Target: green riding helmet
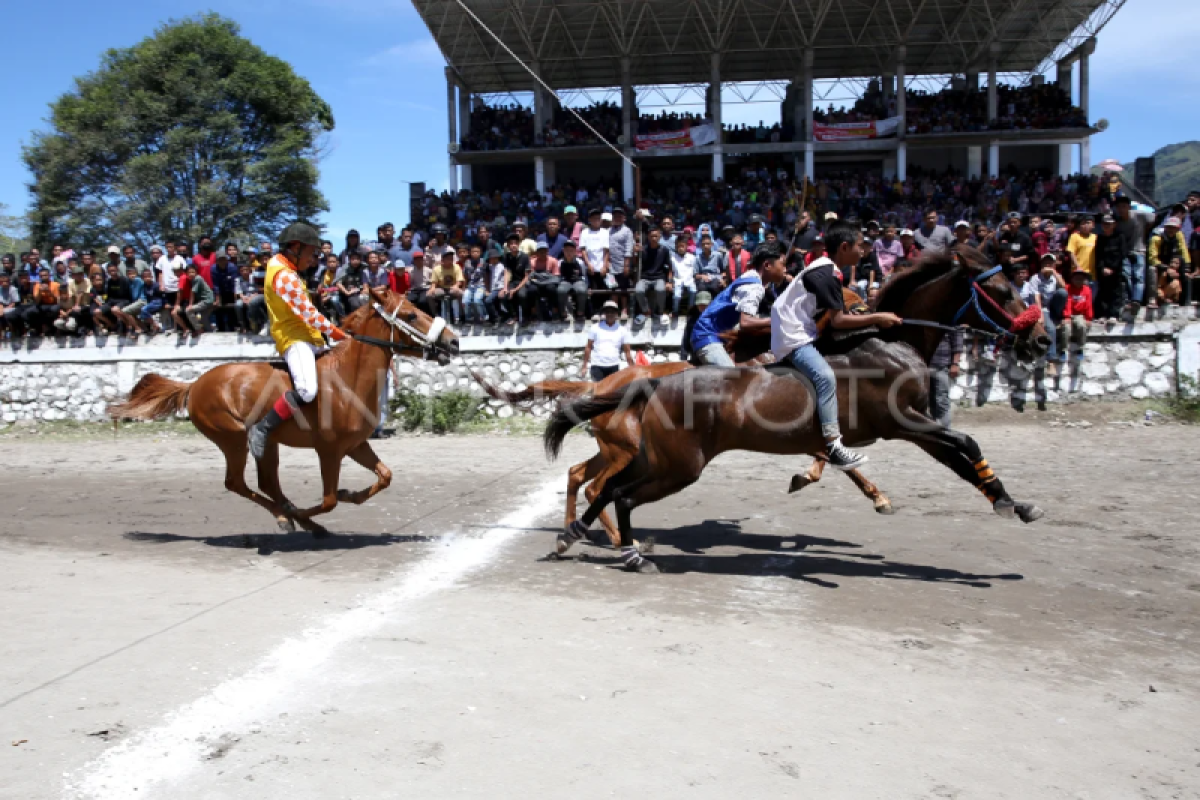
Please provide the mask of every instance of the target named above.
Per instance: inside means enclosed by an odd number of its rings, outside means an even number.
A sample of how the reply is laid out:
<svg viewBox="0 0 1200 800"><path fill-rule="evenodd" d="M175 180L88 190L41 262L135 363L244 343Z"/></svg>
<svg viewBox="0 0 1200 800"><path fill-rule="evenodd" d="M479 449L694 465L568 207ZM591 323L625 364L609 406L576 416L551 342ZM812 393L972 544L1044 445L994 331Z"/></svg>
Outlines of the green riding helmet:
<svg viewBox="0 0 1200 800"><path fill-rule="evenodd" d="M311 246L318 249L322 246L319 232L313 227L304 223L293 223L284 230L280 237L280 247L285 248L293 242Z"/></svg>

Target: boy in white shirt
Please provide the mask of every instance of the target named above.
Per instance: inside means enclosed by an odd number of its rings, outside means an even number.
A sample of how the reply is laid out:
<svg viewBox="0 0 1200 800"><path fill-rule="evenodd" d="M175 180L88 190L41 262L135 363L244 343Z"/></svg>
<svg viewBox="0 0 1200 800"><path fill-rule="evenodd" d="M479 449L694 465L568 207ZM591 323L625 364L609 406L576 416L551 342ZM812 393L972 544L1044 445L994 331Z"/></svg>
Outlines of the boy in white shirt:
<svg viewBox="0 0 1200 800"><path fill-rule="evenodd" d="M614 300L608 300L603 307L603 321L593 325L589 332L581 366L581 375L597 383L620 369L620 357L623 351L628 366L633 366L634 361L627 337L627 329L618 323L619 306Z"/></svg>
<svg viewBox="0 0 1200 800"><path fill-rule="evenodd" d="M671 254L672 273L671 282L673 289L673 311L677 317L681 314L686 315L690 309L696 290L695 278L698 262L695 254L688 252L687 241L684 237L677 237L674 250Z"/></svg>

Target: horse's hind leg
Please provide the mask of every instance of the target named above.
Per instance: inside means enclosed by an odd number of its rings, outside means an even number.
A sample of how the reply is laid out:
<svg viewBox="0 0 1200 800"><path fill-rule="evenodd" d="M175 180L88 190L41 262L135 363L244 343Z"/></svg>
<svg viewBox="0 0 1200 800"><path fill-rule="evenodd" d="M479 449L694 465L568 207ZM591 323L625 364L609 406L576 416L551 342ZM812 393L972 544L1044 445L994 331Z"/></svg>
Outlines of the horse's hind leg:
<svg viewBox="0 0 1200 800"><path fill-rule="evenodd" d="M360 465L374 472L377 478L376 482L371 486L355 492L339 489L336 496L340 501L360 505L388 487L392 479L392 471L380 460L367 441L365 441L347 453L350 458Z"/></svg>
<svg viewBox="0 0 1200 800"><path fill-rule="evenodd" d="M338 482L340 477L341 453L318 450L322 482L322 501L318 505L305 509L295 511L293 515L302 525L306 523L313 535L318 538L323 538L331 535L324 527L312 521L313 517L328 513L338 505Z"/></svg>
<svg viewBox="0 0 1200 800"><path fill-rule="evenodd" d="M593 502L604 482L604 478L614 471L602 451L587 461L573 466L569 471L564 526L568 531L577 518L577 497L579 489L588 483L585 495L589 503ZM619 539L619 535L609 516L605 511L599 515L599 519L615 548ZM566 550L559 550L560 556ZM565 545L569 549L570 543Z"/></svg>
<svg viewBox="0 0 1200 800"><path fill-rule="evenodd" d="M817 456L806 473L793 475L788 491L790 493L794 493L800 491L808 486L819 482L827 465L827 459Z"/></svg>

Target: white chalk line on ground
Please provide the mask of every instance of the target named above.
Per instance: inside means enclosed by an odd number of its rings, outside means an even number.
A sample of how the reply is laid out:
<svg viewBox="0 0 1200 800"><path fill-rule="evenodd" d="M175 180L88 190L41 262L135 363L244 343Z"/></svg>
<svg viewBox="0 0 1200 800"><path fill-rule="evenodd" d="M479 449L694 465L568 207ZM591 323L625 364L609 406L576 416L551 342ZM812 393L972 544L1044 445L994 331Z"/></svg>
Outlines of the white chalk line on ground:
<svg viewBox="0 0 1200 800"><path fill-rule="evenodd" d="M454 586L471 573L487 565L507 543L561 504L561 478L552 479L525 497L525 502L480 536L455 535L444 541L436 553L397 573L397 581L388 588L371 595L348 610L329 617L279 645L247 672L221 683L205 695L166 715L161 725L135 734L68 776L63 796L75 800L125 800L132 797L145 798L198 769L220 736L244 734L257 723L298 699L297 687L310 678L317 678L321 667L338 648L369 635L395 620L408 604Z"/></svg>

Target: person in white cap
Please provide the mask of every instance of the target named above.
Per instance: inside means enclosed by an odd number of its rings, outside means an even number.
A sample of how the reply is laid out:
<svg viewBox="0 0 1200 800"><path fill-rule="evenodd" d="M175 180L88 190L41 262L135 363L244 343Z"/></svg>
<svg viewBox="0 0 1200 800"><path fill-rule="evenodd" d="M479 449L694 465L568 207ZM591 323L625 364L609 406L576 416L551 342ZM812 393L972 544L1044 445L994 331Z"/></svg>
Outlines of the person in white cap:
<svg viewBox="0 0 1200 800"><path fill-rule="evenodd" d="M581 376L587 377L593 382L599 382L620 369L620 358L623 352L627 364L632 367L634 360L627 338L627 329L618 322L619 307L615 301L607 300L602 307L603 320L593 325L589 331L580 371Z"/></svg>

